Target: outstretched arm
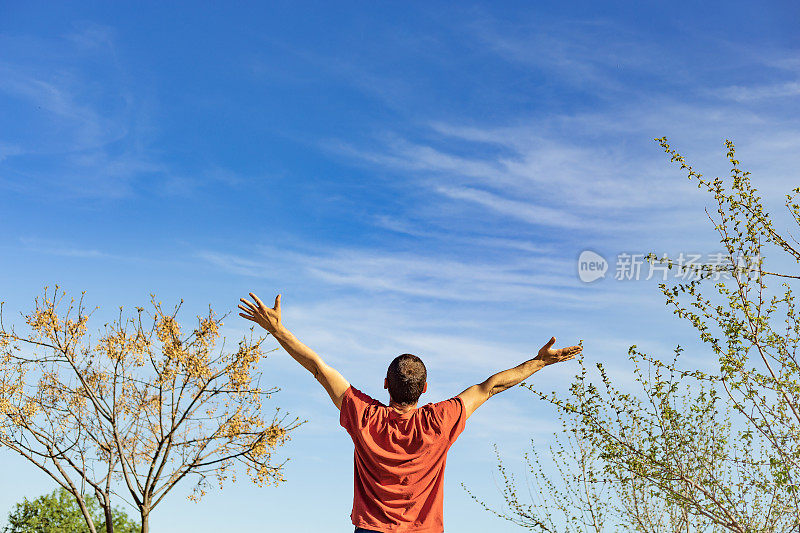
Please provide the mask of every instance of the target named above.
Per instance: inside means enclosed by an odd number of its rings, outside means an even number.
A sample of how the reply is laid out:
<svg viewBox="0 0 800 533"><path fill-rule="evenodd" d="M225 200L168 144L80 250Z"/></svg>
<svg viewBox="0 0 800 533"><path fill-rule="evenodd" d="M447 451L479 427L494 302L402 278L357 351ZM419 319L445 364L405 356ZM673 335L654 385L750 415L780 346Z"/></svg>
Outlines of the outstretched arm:
<svg viewBox="0 0 800 533"><path fill-rule="evenodd" d="M558 349L551 348L556 340L553 336L539 351L537 356L513 368L494 374L482 383L470 387L458 395L463 401L468 417L489 398L494 395L516 385L547 365L574 358L582 349L581 345Z"/></svg>
<svg viewBox="0 0 800 533"><path fill-rule="evenodd" d="M240 299L242 303L238 306L242 311L239 315L258 324L268 331L299 364L312 373L319 383L323 386L338 409L341 409L342 397L350 386L349 382L336 370L325 363L320 356L307 346L301 342L287 329L281 324L280 293L276 296L274 308L267 308L255 294L248 293L253 298L254 304L244 298Z"/></svg>

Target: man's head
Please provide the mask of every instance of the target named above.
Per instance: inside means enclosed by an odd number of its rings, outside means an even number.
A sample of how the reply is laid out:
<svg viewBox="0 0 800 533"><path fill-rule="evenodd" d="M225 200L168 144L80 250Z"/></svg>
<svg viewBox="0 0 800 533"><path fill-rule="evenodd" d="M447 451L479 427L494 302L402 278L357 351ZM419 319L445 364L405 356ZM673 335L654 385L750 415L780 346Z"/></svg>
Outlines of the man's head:
<svg viewBox="0 0 800 533"><path fill-rule="evenodd" d="M427 374L425 366L420 358L411 354L402 354L395 358L389 365L385 385L389 392L390 398L393 402L403 405L412 405L416 403L421 395L427 388Z"/></svg>

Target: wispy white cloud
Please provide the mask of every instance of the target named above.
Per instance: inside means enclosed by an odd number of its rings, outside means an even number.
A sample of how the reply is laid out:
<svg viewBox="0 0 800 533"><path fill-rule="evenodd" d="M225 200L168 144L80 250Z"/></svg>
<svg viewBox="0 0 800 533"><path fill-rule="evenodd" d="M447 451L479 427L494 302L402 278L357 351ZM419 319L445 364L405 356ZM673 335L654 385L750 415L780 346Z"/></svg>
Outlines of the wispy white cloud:
<svg viewBox="0 0 800 533"><path fill-rule="evenodd" d="M105 25L97 24L90 22L82 22L75 30L70 32L65 35L66 40L73 42L81 48L86 49L95 49L100 48L106 51L112 50L115 46L116 33L113 28Z"/></svg>
<svg viewBox="0 0 800 533"><path fill-rule="evenodd" d="M230 274L272 281L276 286L315 287L322 291L341 289L356 295L373 305L383 306L406 300L439 302L435 305L452 306L479 304L489 306L526 306L534 302L540 307L555 306L562 310L599 309L615 304L638 305L648 300L637 292L626 291L617 283L588 287L577 279L576 257L562 257L549 253L529 253L514 257L503 254L484 253L476 246L468 256L463 253L407 252L345 247L327 248L317 246L314 251L299 251L285 247L256 246L257 253L244 257L229 253L207 250L198 251L194 256Z"/></svg>
<svg viewBox="0 0 800 533"><path fill-rule="evenodd" d="M492 52L503 59L549 78L557 78L559 85L583 89L597 97L603 99L629 91L626 75L659 77L669 75L674 77L678 74L677 69L671 68L675 63L670 56L664 53L663 46L630 29L622 26L609 19L596 18L588 19L555 20L540 16L533 19L521 19L510 25L507 20L500 24L488 17L475 20L465 25L463 29L482 48Z"/></svg>
<svg viewBox="0 0 800 533"><path fill-rule="evenodd" d="M254 277L264 276L265 272L265 263L229 254L210 251L199 251L194 255L198 258L214 265L227 272L239 275Z"/></svg>
<svg viewBox="0 0 800 533"><path fill-rule="evenodd" d="M402 252L383 252L371 250L338 249L334 252L293 259L296 264L299 259L308 273L328 283L355 287L369 291L382 291L459 301L495 301L523 299L538 296L562 297L575 303L585 301L577 295L567 297L553 287L575 286L571 263L549 257L531 257L514 261L490 261L476 257L449 258Z"/></svg>
<svg viewBox="0 0 800 533"><path fill-rule="evenodd" d="M27 153L40 153L74 151L100 147L124 137L128 129L115 117L102 114L88 103L79 101L76 95L80 81L76 79L74 73L57 76L45 70L41 71L36 67L14 65L4 61L0 66L0 92L23 101L28 108L37 110L32 117L41 117L42 112L46 112L50 121L49 130L40 132L37 145L29 144L23 151Z"/></svg>
<svg viewBox="0 0 800 533"><path fill-rule="evenodd" d="M501 147L500 152L474 153L470 156L447 153L444 148L404 142L388 144L383 150L369 151L347 147L339 152L363 163L377 165L414 178L405 182L410 187L423 187L435 194L429 198L432 203L445 199L473 214L475 205L485 208L480 219L488 230L506 218L534 226L563 228L588 232L630 232L639 229L629 221L635 214L647 212L650 219L656 221L668 209L680 208L686 201L687 184L676 180L658 180L670 170L662 163L658 168L652 155L625 149L623 145L609 147L602 139L593 139L587 144L547 137L547 130L556 129L552 120L534 122L531 126L466 128L438 123L433 127L450 142L479 142Z"/></svg>
<svg viewBox="0 0 800 533"><path fill-rule="evenodd" d="M24 153L23 149L19 145L7 143L0 143L0 162L1 162L9 157L12 157Z"/></svg>
<svg viewBox="0 0 800 533"><path fill-rule="evenodd" d="M472 188L460 188L439 186L435 190L439 193L450 198L471 202L488 208L500 214L507 215L532 224L570 228L575 228L583 226L583 222L566 209L561 210L528 202L508 199L492 193Z"/></svg>
<svg viewBox="0 0 800 533"><path fill-rule="evenodd" d="M435 118L412 133L385 132L370 144L337 139L324 146L362 166L389 171L404 178L400 184L431 192L414 211L438 212L435 206L445 205L450 219L472 220L478 206L484 208L478 221L486 232L501 232L515 223L522 227L567 229L586 241L601 235L606 240L658 231L659 237L684 237L697 219L691 213L702 212L704 197L671 166L652 139L666 134L703 171L725 173L722 142L726 137L736 140L740 148L769 145L763 153L747 161L762 172L759 185L770 192L782 186L778 176L797 163L791 148L776 152L800 134L792 113L770 112L740 104L780 96L793 96L798 89L795 82L761 86L714 88L711 81L698 81L698 72L687 70L683 49L669 49L632 29L607 20L533 18L498 22L488 14L469 21L451 21L451 29L470 37L470 50L491 53L529 75L541 75L562 87L585 90L597 104L574 111L532 105L532 112L490 122L473 118ZM700 35L704 47L729 53L736 59L716 71L718 80L746 63L762 69L777 68L787 72L797 68L797 62L779 53L745 50L737 43ZM395 228L406 220L396 213L391 222ZM430 224L441 224L441 218L429 217ZM520 96L510 86L509 97ZM552 210L563 214L552 218Z"/></svg>
<svg viewBox="0 0 800 533"><path fill-rule="evenodd" d="M67 36L29 42L12 48L40 51L40 56L33 60L8 54L0 64L0 96L4 97L8 106L26 110L28 124L36 130L33 137L27 129L6 128L0 138L15 145L15 151L5 158L6 173L23 173L27 179L22 189L32 193L55 192L72 197L115 197L129 194L132 180L141 173L163 172L163 167L147 154L136 126L137 114L141 113L124 82L119 66L107 56L114 51L111 29L101 26L88 26ZM83 65L86 60L97 60L102 66L93 70L94 75L88 75ZM17 156L26 156L26 161L36 160L35 166L17 165Z"/></svg>
<svg viewBox="0 0 800 533"><path fill-rule="evenodd" d="M373 219L376 226L401 234L441 241L446 241L470 247L477 247L489 249L509 249L542 254L553 252L553 247L535 242L531 239L523 239L489 236L478 234L458 234L432 230L422 223L413 224L406 220L402 220L386 215L376 215Z"/></svg>
<svg viewBox="0 0 800 533"><path fill-rule="evenodd" d="M516 299L547 295L563 297L553 286L575 286L571 263L545 257L530 258L513 263L478 260L474 258L448 258L401 252L383 252L375 250L338 248L334 250L319 250L314 253L289 252L261 247L260 261L251 257L243 258L235 255L206 251L198 252L196 256L234 274L256 277L276 276L277 269L285 273L289 268L333 286L348 286L371 292L385 292L459 301L494 301L510 298ZM574 301L583 300L576 295Z"/></svg>
<svg viewBox="0 0 800 533"><path fill-rule="evenodd" d="M800 96L800 82L794 81L767 85L743 86L739 85L727 87L720 89L714 92L719 96L739 102L779 98L788 98Z"/></svg>
<svg viewBox="0 0 800 533"><path fill-rule="evenodd" d="M58 194L62 198L120 198L138 194L145 185L150 193L173 196L191 194L205 185L231 187L243 181L237 173L215 164L190 172L177 169L163 158L163 151L153 146L153 129L148 93L133 85L127 74L125 63L118 57L115 31L110 27L86 23L67 35L36 39L31 37L17 38L4 34L0 39L8 50L17 50L19 54L7 53L0 63L0 97L10 110L25 110L24 128L5 128L0 134L0 163L5 167L3 187L27 194ZM36 51L35 59L30 57L32 51Z"/></svg>
<svg viewBox="0 0 800 533"><path fill-rule="evenodd" d="M430 139L430 130L440 134L426 145L391 138L371 149L346 147L339 152L359 164L372 165L404 175L406 186L431 190L430 205L441 202L442 197L454 203L451 217L474 218L476 205L487 209L479 215L485 231L499 230L512 220L535 227L552 227L574 230L576 238L588 241L599 235L608 241L621 235L644 235L659 227L659 238L687 239L687 229L697 222L707 198L666 159L652 137L664 135L704 174L728 174L722 142L726 137L736 141L747 167L758 171L757 186L777 199L786 192L785 173L796 166L796 146L800 131L789 116L767 116L755 110L723 102L677 102L669 97L654 97L650 102L576 114L535 117L507 126L458 125L437 121L423 134ZM394 225L403 221L395 214Z"/></svg>
<svg viewBox="0 0 800 533"><path fill-rule="evenodd" d="M70 257L87 258L107 258L114 257L110 254L93 248L86 248L75 246L71 246L70 244L54 240L28 237L20 237L20 241L26 250L30 251Z"/></svg>

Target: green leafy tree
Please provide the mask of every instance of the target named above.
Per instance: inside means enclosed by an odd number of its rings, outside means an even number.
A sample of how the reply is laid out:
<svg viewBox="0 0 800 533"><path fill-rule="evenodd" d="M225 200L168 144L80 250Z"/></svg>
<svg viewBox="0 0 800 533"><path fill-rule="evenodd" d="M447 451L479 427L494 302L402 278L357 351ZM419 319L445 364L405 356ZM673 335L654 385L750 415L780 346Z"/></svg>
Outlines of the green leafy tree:
<svg viewBox="0 0 800 533"><path fill-rule="evenodd" d="M63 533L67 532L80 533L89 531L82 511L71 494L63 488L59 488L34 500L25 499L16 505L9 515L6 527L3 529L3 533ZM115 533L139 533L140 525L128 517L125 512L117 508L112 508L111 514ZM105 515L103 511L94 499L87 499L88 509L99 529L105 529Z"/></svg>
<svg viewBox="0 0 800 533"><path fill-rule="evenodd" d="M794 291L800 259L800 245L789 233L778 231L748 173L740 169L733 143L726 141L731 177L710 179L695 171L665 138L655 139L675 163L714 199L714 211L706 211L724 249L720 263L697 265L675 258L650 254L649 259L675 269L679 283L658 285L674 314L692 325L715 358L714 372L684 367L679 360L684 348L678 346L668 362L631 347L628 352L639 391L624 391L616 386L600 362L596 364L598 378L591 378L584 361L566 399L527 388L560 409L565 432L549 447L556 465L555 474L541 467L535 447L528 459L535 498L522 498L519 487L500 461L506 509L492 512L521 526L538 531L732 531L741 533L798 531L800 520L798 485L800 478L800 363L797 352L800 334ZM800 225L799 187L786 196L785 205L794 224Z"/></svg>

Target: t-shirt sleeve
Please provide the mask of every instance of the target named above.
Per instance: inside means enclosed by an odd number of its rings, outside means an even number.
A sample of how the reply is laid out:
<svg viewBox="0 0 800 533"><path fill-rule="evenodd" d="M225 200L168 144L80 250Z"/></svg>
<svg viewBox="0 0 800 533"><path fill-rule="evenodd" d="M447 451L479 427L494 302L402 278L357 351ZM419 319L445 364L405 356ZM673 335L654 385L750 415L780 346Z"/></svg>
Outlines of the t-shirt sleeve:
<svg viewBox="0 0 800 533"><path fill-rule="evenodd" d="M363 418L364 411L374 400L370 397L351 385L345 392L342 398L342 402L340 412L340 425L349 432L353 429L358 428L360 422Z"/></svg>
<svg viewBox="0 0 800 533"><path fill-rule="evenodd" d="M455 397L436 404L438 408L439 414L441 420L440 427L442 434L447 436L448 440L452 444L464 430L467 417L463 402L460 397Z"/></svg>

